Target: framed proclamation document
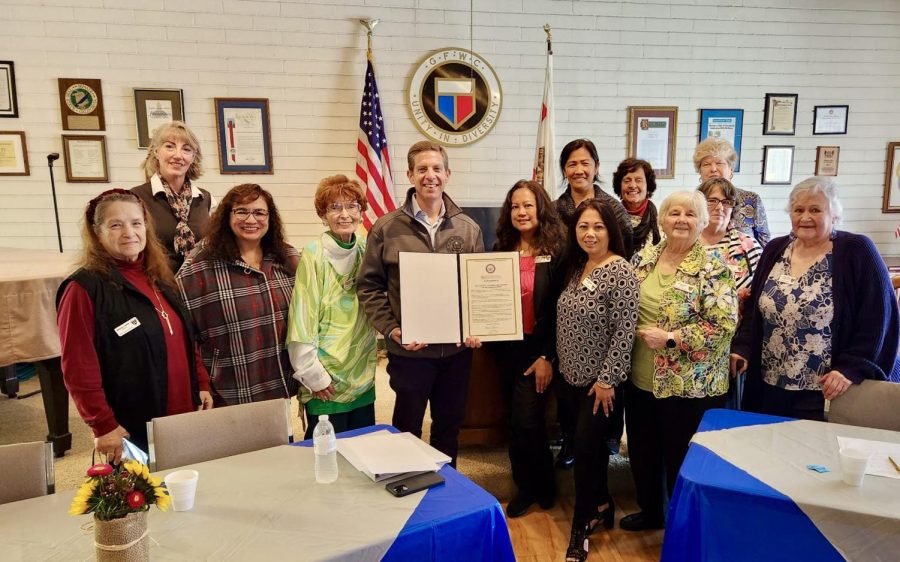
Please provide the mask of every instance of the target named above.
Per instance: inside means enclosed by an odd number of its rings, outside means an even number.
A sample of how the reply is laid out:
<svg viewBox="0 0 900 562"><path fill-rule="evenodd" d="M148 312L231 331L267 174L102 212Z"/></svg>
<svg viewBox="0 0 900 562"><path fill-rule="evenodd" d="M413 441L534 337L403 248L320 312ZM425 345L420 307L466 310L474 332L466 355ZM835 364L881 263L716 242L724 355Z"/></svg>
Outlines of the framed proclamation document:
<svg viewBox="0 0 900 562"><path fill-rule="evenodd" d="M629 106L628 111L628 134L627 157L642 159L650 163L658 179L673 179L675 175L675 145L677 133L677 107L641 107Z"/></svg>
<svg viewBox="0 0 900 562"><path fill-rule="evenodd" d="M138 148L148 148L153 135L157 128L173 121L184 121L183 98L183 93L181 89L160 89L134 88L134 95Z"/></svg>
<svg viewBox="0 0 900 562"><path fill-rule="evenodd" d="M220 174L274 174L273 167L268 99L262 98L215 98L216 122L220 161Z"/></svg>
<svg viewBox="0 0 900 562"><path fill-rule="evenodd" d="M798 94L779 94L767 93L765 98L764 124L763 135L794 135L796 130L796 119L798 100Z"/></svg>
<svg viewBox="0 0 900 562"><path fill-rule="evenodd" d="M0 131L0 176L26 176L30 175L26 142L24 131Z"/></svg>
<svg viewBox="0 0 900 562"><path fill-rule="evenodd" d="M401 294L401 327L402 343L460 343L470 336L483 342L518 340L523 339L519 256L517 252L494 252L467 254L451 254L400 252L399 259Z"/></svg>
<svg viewBox="0 0 900 562"><path fill-rule="evenodd" d="M62 135L64 149L66 178L68 182L109 182L106 141L106 136L72 135Z"/></svg>
<svg viewBox="0 0 900 562"><path fill-rule="evenodd" d="M740 172L743 118L743 109L700 109L699 142L711 137L724 139L731 143L737 155L737 159L733 172Z"/></svg>
<svg viewBox="0 0 900 562"><path fill-rule="evenodd" d="M16 94L16 87L14 65L14 61L0 61L0 117L18 118L18 106Z"/></svg>

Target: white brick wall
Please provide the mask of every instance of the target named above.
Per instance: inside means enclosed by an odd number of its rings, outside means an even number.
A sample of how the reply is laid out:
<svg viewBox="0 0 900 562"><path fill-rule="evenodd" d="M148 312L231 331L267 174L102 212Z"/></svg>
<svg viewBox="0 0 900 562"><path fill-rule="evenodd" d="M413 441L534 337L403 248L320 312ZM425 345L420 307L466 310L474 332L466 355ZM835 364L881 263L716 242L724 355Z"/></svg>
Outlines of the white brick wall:
<svg viewBox="0 0 900 562"><path fill-rule="evenodd" d="M795 144L794 183L813 174L816 145L841 145L840 178L848 229L870 235L885 254L900 255L900 242L892 237L900 216L880 213L887 141L900 141L900 3L893 0L701 0L663 1L475 0L474 30L470 30L469 2L446 0L258 0L0 0L0 60L15 60L20 118L0 120L0 130L25 130L32 173L29 177L0 177L0 247L56 248L46 154L62 150L56 77L100 78L103 83L111 184L67 184L61 161L55 167L65 247L79 247L77 220L88 198L109 186L130 187L143 181L138 167L145 154L136 147L132 87L184 88L187 121L201 138L208 170L200 183L219 196L239 182L255 180L274 192L293 243L302 244L321 229L310 200L317 182L326 175L354 170L357 115L365 60L365 34L357 18L381 18L375 37L377 69L399 194L405 190L405 152L420 136L405 106L405 90L412 68L430 50L448 46L470 47L487 58L499 74L505 96L503 112L495 131L474 146L450 149L453 178L448 191L459 203L496 206L513 181L529 176L544 65L543 23L550 22L554 33L557 148L578 135L593 138L600 151L602 177L609 183L614 166L625 156L627 106L632 105L672 105L680 107L675 180L661 180L658 200L673 190L697 185L690 157L696 143L699 107L745 109L742 169L735 182L764 196L774 233L787 232L786 187L760 185L762 145ZM219 176L212 98L218 96L269 97L276 173L272 176ZM765 137L760 133L766 92L799 93L796 137ZM849 134L843 136L812 136L813 105L850 104Z"/></svg>

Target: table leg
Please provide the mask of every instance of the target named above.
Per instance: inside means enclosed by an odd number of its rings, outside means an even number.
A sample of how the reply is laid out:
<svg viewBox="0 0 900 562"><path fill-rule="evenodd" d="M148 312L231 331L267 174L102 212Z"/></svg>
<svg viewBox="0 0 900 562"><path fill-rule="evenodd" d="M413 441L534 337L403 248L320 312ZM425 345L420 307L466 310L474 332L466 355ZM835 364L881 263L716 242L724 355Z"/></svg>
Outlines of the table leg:
<svg viewBox="0 0 900 562"><path fill-rule="evenodd" d="M19 386L15 364L0 368L0 392L11 399L16 398L19 390Z"/></svg>
<svg viewBox="0 0 900 562"><path fill-rule="evenodd" d="M62 457L71 447L71 441L72 437L68 425L68 393L64 385L60 357L40 361L35 364L37 369L42 390L42 395L49 432L46 440L53 442L55 457Z"/></svg>

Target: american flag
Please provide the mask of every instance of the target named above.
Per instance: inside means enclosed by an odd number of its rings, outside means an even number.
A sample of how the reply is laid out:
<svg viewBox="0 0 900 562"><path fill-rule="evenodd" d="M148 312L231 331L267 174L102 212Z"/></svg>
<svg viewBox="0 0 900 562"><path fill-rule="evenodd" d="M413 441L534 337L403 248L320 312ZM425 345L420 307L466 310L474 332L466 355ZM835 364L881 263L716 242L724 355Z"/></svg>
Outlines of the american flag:
<svg viewBox="0 0 900 562"><path fill-rule="evenodd" d="M377 218L395 209L393 194L393 184L388 145L371 53L367 60L366 74L360 114L356 174L366 189L368 208L363 218L364 227L369 230Z"/></svg>

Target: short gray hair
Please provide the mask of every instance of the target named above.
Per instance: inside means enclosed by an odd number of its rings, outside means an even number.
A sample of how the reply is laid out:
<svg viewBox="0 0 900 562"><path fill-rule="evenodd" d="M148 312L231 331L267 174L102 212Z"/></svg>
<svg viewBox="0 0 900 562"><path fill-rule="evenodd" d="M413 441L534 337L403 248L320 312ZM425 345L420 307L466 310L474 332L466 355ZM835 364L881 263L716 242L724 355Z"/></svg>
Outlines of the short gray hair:
<svg viewBox="0 0 900 562"><path fill-rule="evenodd" d="M701 164L704 159L711 156L724 159L728 164L733 173L737 160L737 154L731 143L722 138L709 137L698 144L693 155L693 160L695 171L699 173Z"/></svg>
<svg viewBox="0 0 900 562"><path fill-rule="evenodd" d="M823 194L828 202L829 210L833 217L834 223L836 225L840 224L843 218L843 207L837 195L837 185L835 181L828 177L814 176L802 181L795 186L790 193L786 210L789 215L794 205L799 198L819 193Z"/></svg>
<svg viewBox="0 0 900 562"><path fill-rule="evenodd" d="M703 230L709 223L709 215L706 198L700 191L689 191L685 190L672 193L663 200L660 206L658 216L658 221L660 228L662 228L664 219L670 208L676 205L684 206L693 210L697 215L700 225L700 230Z"/></svg>

